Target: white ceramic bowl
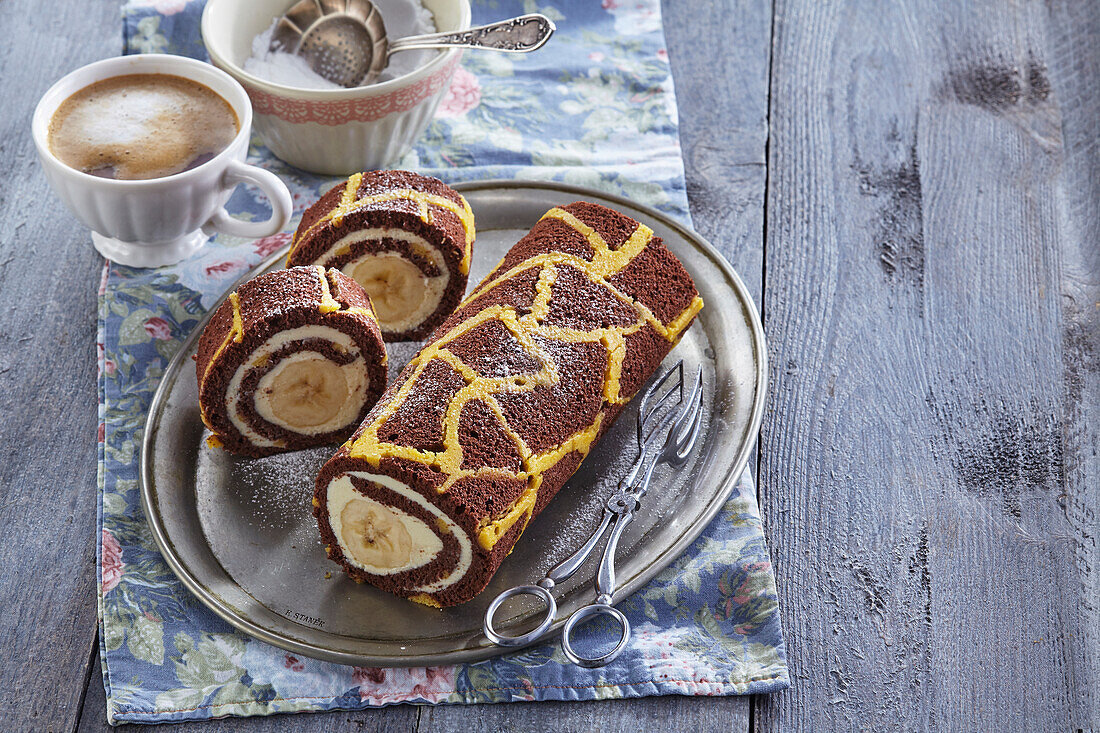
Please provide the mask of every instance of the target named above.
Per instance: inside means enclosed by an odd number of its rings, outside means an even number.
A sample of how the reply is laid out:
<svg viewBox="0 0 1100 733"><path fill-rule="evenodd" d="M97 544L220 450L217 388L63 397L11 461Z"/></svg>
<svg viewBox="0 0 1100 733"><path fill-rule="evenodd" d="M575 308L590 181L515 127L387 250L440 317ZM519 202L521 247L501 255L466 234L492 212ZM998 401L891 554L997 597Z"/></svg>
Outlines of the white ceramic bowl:
<svg viewBox="0 0 1100 733"><path fill-rule="evenodd" d="M352 89L311 90L275 84L245 72L242 66L250 54L253 38L268 28L274 18L292 6L295 0L208 0L201 21L202 37L213 64L227 72L246 89L254 109L254 127L275 155L294 166L316 173L342 175L365 170L385 168L404 154L425 130L448 87L462 52L457 49L447 49L407 75L369 86ZM469 0L423 0L424 6L433 13L438 31L457 31L470 27Z"/></svg>

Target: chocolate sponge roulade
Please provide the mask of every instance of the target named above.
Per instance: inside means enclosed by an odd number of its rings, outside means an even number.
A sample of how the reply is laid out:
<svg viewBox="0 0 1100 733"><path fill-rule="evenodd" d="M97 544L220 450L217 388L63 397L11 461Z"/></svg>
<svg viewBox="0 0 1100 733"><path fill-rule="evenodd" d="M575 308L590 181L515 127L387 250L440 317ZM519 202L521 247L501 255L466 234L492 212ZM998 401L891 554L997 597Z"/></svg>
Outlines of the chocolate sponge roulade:
<svg viewBox="0 0 1100 733"><path fill-rule="evenodd" d="M244 284L219 306L201 335L196 360L202 420L224 447L236 453L258 456L344 440L358 426L385 388L387 376L385 347L368 297L360 286L340 272L319 267L299 267L263 274Z"/></svg>
<svg viewBox="0 0 1100 733"><path fill-rule="evenodd" d="M352 175L344 184L336 186L305 212L294 238L287 266L315 264L338 269L359 282L371 297L382 332L387 341L423 339L455 309L465 291L475 233L473 213L463 197L437 179L405 171L379 171Z"/></svg>
<svg viewBox="0 0 1100 733"><path fill-rule="evenodd" d="M352 578L429 605L448 606L465 602L482 590L530 521L551 500L688 327L702 306L690 275L648 227L614 211L588 202L551 209L442 325L392 385L353 436L320 471L313 508L327 552Z"/></svg>

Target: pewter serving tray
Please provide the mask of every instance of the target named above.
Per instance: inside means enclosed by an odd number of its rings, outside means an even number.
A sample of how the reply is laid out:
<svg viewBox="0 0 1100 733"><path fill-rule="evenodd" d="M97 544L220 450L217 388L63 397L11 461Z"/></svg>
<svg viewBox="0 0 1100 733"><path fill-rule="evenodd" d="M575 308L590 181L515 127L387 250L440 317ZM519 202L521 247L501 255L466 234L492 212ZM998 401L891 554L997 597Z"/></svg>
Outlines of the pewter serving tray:
<svg viewBox="0 0 1100 733"><path fill-rule="evenodd" d="M325 556L310 507L315 475L335 446L258 459L240 458L205 444L192 357L204 320L173 359L152 402L142 446L140 479L144 511L165 559L187 588L214 612L245 633L296 653L345 664L372 666L419 666L479 660L505 652L481 635L482 615L492 598L507 587L536 581L579 546L599 522L603 503L636 455L633 438L637 404L630 405L547 509L531 523L486 590L466 604L441 611L412 603L349 579ZM703 369L705 422L701 442L686 467L674 472L659 468L641 509L620 543L617 564L620 600L643 585L684 551L716 515L745 466L760 424L766 380L766 350L759 316L740 279L719 254L701 238L652 209L589 189L543 182L487 181L457 186L473 207L478 230L469 282L476 284L549 208L581 199L606 204L650 226L687 267L706 305L664 364L683 358L689 375ZM558 586L557 631L570 613L591 601L597 555L569 581ZM531 609L516 605L498 612L498 628L512 634L527 630ZM390 345L391 379L418 348L417 343ZM269 259L241 280L282 266L285 250Z"/></svg>

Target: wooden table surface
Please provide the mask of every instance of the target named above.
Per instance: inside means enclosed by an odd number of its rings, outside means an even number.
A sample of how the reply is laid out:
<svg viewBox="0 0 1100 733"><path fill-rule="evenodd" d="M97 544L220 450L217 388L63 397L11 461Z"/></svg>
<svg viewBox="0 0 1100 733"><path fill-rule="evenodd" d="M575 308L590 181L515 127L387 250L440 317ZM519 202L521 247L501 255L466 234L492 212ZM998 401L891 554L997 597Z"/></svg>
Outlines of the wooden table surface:
<svg viewBox="0 0 1100 733"><path fill-rule="evenodd" d="M1100 729L1100 558L1096 549L1100 498L1100 6L1092 0L771 0L665 0L665 25L679 102L683 150L695 227L731 259L761 307L770 347L770 389L755 471L778 584L793 687L772 696L433 707L398 706L372 711L217 721L195 725L203 731L342 730L556 730L639 731L658 725L675 730L942 730L1067 731ZM53 80L77 66L122 51L116 0L4 0L0 5L0 161L0 451L0 609L0 730L92 731L106 728L104 695L96 649L95 572L96 459L95 295L101 264L84 229L54 200L39 169L29 134L32 106Z"/></svg>

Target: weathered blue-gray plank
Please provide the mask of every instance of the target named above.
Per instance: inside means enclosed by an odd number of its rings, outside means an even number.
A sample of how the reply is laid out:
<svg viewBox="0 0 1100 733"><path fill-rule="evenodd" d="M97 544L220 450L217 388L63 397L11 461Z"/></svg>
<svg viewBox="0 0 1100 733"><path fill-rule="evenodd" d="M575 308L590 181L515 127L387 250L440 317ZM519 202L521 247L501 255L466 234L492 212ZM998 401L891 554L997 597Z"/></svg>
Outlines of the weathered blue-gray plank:
<svg viewBox="0 0 1100 733"><path fill-rule="evenodd" d="M694 228L727 258L743 279L758 305L763 283L763 247L768 98L772 14L770 0L724 0L720 2L669 0L663 1L664 24L678 101L680 136Z"/></svg>
<svg viewBox="0 0 1100 733"><path fill-rule="evenodd" d="M667 696L620 700L494 704L458 707L450 706L422 707L417 733L437 733L441 731L476 731L480 733L519 733L549 731L568 733L636 733L658 729L665 725L670 730L698 733L727 733L749 730L749 698L699 698L679 696Z"/></svg>
<svg viewBox="0 0 1100 733"><path fill-rule="evenodd" d="M1080 628L1079 635L1064 640L1068 671L1066 681L1082 727L1100 729L1100 551L1097 544L1100 531L1100 205L1100 13L1095 4L1057 0L1049 3L1050 17L1047 29L1049 76L1061 112L1062 166L1059 175L1059 292L1062 304L1062 367L1064 490L1059 500L1071 528L1067 538L1082 585L1067 598L1067 612Z"/></svg>
<svg viewBox="0 0 1100 733"><path fill-rule="evenodd" d="M1096 386L1096 231L1095 208L1096 81L1094 75L1095 50L1079 23L1096 8L1034 2L910 2L777 0L772 69L764 315L771 347L773 392L761 442L760 493L776 566L795 687L759 701L755 723L759 730L1073 730L1096 725ZM1063 133L1067 105L1077 117L1075 150L1068 148Z"/></svg>
<svg viewBox="0 0 1100 733"><path fill-rule="evenodd" d="M0 26L5 29L0 55L3 102L0 111L0 411L0 568L0 606L5 616L0 628L0 730L70 730L76 721L88 675L95 630L94 545L96 506L95 471L96 435L96 290L101 264L86 234L53 198L40 171L29 131L33 105L50 84L72 67L120 52L118 12L114 3L57 3L48 8L30 0L9 0L0 4Z"/></svg>

